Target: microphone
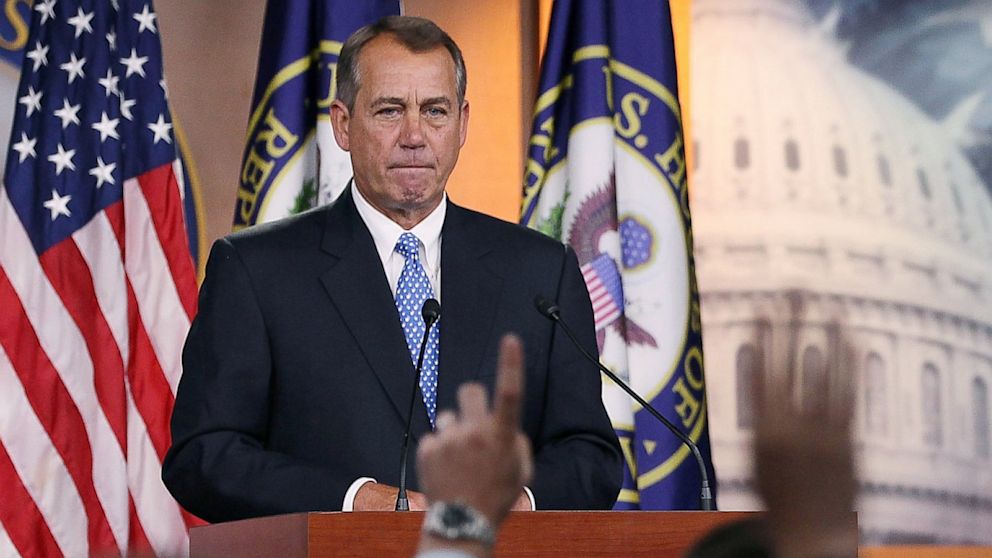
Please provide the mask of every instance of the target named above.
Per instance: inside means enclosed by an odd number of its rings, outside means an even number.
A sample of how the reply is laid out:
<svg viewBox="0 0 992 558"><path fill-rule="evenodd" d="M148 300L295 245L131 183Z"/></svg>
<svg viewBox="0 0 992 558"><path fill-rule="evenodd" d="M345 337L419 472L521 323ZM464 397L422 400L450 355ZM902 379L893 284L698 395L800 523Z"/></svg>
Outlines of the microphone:
<svg viewBox="0 0 992 558"><path fill-rule="evenodd" d="M399 489L395 507L395 511L409 511L409 504L406 487L407 461L412 423L412 417L422 369L427 340L432 326L436 323L440 316L440 304L435 298L427 298L422 307L422 315L425 325L425 330L420 347L413 387L410 402L404 436L401 459L399 481Z"/></svg>
<svg viewBox="0 0 992 558"><path fill-rule="evenodd" d="M573 344L588 361L596 365L599 370L604 373L677 437L684 444L690 449L699 467L701 478L701 510L706 511L714 511L715 507L707 472L704 461L697 445L677 427L667 419L657 410L640 396L628 385L584 349L560 315L560 309L558 305L539 295L534 300L537 311L553 322L559 325Z"/></svg>

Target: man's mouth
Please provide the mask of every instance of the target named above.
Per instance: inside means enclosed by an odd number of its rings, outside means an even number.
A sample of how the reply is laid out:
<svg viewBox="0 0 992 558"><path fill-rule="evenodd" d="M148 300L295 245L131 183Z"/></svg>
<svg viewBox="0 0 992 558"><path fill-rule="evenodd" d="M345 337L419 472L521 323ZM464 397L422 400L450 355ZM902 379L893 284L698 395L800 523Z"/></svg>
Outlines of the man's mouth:
<svg viewBox="0 0 992 558"><path fill-rule="evenodd" d="M409 169L433 169L433 166L428 164L399 164L395 165L391 165L387 168L400 170Z"/></svg>

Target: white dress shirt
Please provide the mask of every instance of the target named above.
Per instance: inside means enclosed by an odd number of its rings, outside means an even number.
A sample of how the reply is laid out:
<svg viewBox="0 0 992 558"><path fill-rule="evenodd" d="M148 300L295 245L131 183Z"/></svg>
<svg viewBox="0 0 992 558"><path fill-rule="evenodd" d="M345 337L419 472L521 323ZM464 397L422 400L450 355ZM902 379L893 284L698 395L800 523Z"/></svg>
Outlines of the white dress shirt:
<svg viewBox="0 0 992 558"><path fill-rule="evenodd" d="M352 182L352 196L359 215L371 234L391 291L395 298L398 281L405 263L405 257L394 250L400 236L406 232L412 232L420 241L420 260L430 280L435 299L440 302L440 260L441 230L446 212L447 199L445 193L440 204L423 220L408 231L372 206ZM353 482L345 494L342 511L353 511L355 497L359 489L367 483L377 481L370 477L362 477Z"/></svg>
<svg viewBox="0 0 992 558"><path fill-rule="evenodd" d="M398 281L405 263L405 257L394 250L400 236L406 232L413 233L420 241L420 260L430 280L435 298L440 302L440 276L441 232L446 213L446 193L440 203L429 215L411 229L406 230L370 204L353 184L351 188L357 211L370 232L387 278L391 291L395 297Z"/></svg>
<svg viewBox="0 0 992 558"><path fill-rule="evenodd" d="M441 232L446 213L447 197L445 192L440 204L426 218L409 230L403 228L370 204L352 181L352 196L359 214L370 233L383 266L391 292L395 296L399 278L405 264L405 257L394 250L400 236L406 232L413 233L420 241L420 260L429 278L435 299L441 302ZM345 495L341 511L353 511L355 497L359 489L367 483L377 481L369 477L361 477L352 483ZM534 499L530 489L524 488L531 502L531 508L535 509Z"/></svg>

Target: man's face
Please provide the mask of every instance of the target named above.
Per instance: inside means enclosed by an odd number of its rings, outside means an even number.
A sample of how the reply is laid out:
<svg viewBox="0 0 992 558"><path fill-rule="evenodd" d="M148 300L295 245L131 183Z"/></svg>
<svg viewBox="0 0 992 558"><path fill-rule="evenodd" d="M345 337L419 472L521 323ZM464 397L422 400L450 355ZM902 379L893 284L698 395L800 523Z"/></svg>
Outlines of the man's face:
<svg viewBox="0 0 992 558"><path fill-rule="evenodd" d="M446 182L457 160L459 151L467 136L468 103L458 103L454 62L445 47L414 54L388 34L377 37L366 44L358 57L359 85L353 109L349 111L343 103L335 101L330 111L336 140L342 149L350 151L356 186L371 204L405 228L410 228L429 214L441 201Z"/></svg>

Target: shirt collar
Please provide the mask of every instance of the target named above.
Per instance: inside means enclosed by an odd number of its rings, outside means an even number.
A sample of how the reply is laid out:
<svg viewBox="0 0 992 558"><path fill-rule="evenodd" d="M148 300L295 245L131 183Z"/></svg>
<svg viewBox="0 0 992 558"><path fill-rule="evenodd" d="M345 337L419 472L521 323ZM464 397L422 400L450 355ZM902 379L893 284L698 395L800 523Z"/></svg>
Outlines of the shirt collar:
<svg viewBox="0 0 992 558"><path fill-rule="evenodd" d="M436 271L434 267L438 265L442 226L446 215L447 197L444 192L441 202L427 217L408 231L405 230L374 207L367 201L357 187L352 183L351 188L357 211L369 230L371 234L380 258L384 265L394 253L395 246L400 236L405 232L410 232L417 236L424 245L426 261L422 262L426 266L429 273Z"/></svg>

